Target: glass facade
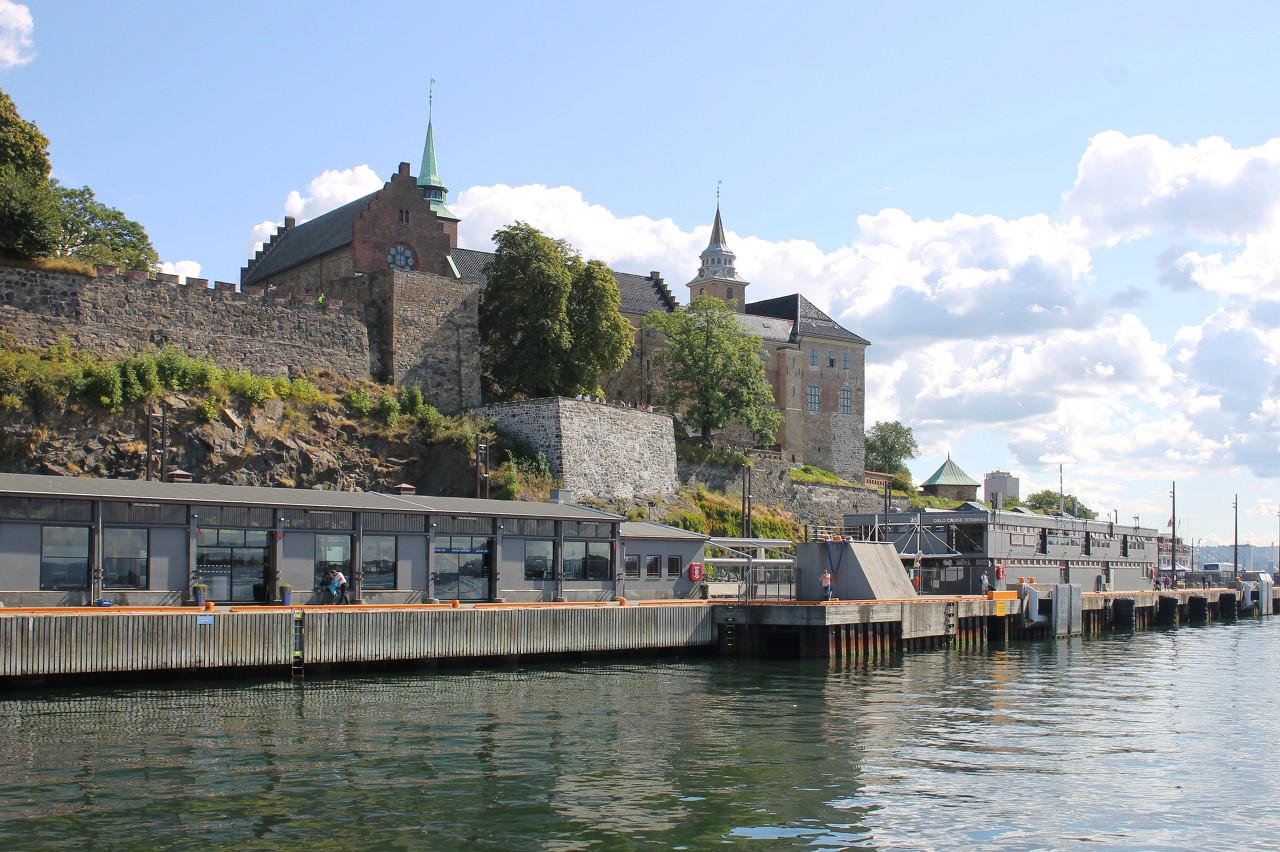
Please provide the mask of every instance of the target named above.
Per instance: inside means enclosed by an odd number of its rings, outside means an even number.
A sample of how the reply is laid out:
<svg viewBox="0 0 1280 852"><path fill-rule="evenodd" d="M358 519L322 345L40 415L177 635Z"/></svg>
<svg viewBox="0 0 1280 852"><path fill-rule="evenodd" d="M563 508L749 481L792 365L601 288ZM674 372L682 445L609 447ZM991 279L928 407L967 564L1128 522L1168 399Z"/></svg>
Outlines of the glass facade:
<svg viewBox="0 0 1280 852"><path fill-rule="evenodd" d="M434 593L437 598L448 600L485 600L489 598L489 584L492 571L492 539L486 536L447 535L437 537L434 555Z"/></svg>
<svg viewBox="0 0 1280 852"><path fill-rule="evenodd" d="M606 541L564 541L564 580L569 581L611 580L610 563L610 543Z"/></svg>
<svg viewBox="0 0 1280 852"><path fill-rule="evenodd" d="M208 585L208 593L211 600L246 602L260 598L255 592L265 588L266 576L270 563L270 532L263 530L251 530L216 528L200 528L197 537L197 572L201 581Z"/></svg>
<svg viewBox="0 0 1280 852"><path fill-rule="evenodd" d="M361 554L362 572L362 590L391 590L396 588L397 540L395 536L367 535L362 540Z"/></svg>
<svg viewBox="0 0 1280 852"><path fill-rule="evenodd" d="M529 580L555 580L554 563L554 542L550 540L525 540L524 545L524 579Z"/></svg>
<svg viewBox="0 0 1280 852"><path fill-rule="evenodd" d="M42 528L40 575L40 590L83 590L88 588L89 548L89 529L85 527L67 527L47 526Z"/></svg>
<svg viewBox="0 0 1280 852"><path fill-rule="evenodd" d="M147 589L149 584L149 530L141 528L104 528L103 533L103 587L109 589Z"/></svg>
<svg viewBox="0 0 1280 852"><path fill-rule="evenodd" d="M315 552L314 587L318 588L327 585L326 578L330 571L338 569L347 579L349 588L351 579L351 565L352 537L348 535L320 534L315 537L316 547Z"/></svg>

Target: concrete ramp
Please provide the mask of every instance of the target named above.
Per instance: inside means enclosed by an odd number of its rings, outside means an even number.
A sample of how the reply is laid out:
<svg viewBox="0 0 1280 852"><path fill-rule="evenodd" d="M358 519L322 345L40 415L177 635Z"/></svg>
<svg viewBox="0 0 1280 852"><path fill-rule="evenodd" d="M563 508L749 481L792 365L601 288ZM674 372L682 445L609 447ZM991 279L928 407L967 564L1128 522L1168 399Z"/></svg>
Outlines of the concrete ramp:
<svg viewBox="0 0 1280 852"><path fill-rule="evenodd" d="M819 541L796 544L795 549L799 580L797 595L799 600L820 600L824 596L818 579L825 568L833 574L833 597L843 600L898 600L917 596L894 546L888 542Z"/></svg>

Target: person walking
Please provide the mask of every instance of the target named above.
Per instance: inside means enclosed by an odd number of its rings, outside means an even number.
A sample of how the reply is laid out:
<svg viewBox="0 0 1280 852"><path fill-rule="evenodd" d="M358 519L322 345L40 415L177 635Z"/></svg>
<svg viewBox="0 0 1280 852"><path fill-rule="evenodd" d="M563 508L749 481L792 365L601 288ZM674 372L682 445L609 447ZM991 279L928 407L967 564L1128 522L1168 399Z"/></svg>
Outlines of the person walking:
<svg viewBox="0 0 1280 852"><path fill-rule="evenodd" d="M334 569L331 584L331 589L334 599L334 604L345 604L349 603L347 596L347 581L344 574L340 570Z"/></svg>
<svg viewBox="0 0 1280 852"><path fill-rule="evenodd" d="M823 590L823 598L826 602L832 600L832 590L833 576L829 569L824 569L819 578L820 584Z"/></svg>

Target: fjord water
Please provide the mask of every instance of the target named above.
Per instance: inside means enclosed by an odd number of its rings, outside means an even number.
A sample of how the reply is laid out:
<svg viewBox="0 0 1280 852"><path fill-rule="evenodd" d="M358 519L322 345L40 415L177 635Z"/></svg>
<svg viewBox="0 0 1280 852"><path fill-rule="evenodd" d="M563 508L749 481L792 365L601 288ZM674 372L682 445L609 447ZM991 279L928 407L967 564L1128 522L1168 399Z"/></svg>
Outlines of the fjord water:
<svg viewBox="0 0 1280 852"><path fill-rule="evenodd" d="M1167 631L1012 646L965 654L943 651L915 654L880 667L843 667L815 661L660 660L308 679L304 682L250 682L57 690L0 694L0 840L5 849L700 849L726 845L757 849L1211 849L1280 848L1280 738L1278 734L1280 617Z"/></svg>

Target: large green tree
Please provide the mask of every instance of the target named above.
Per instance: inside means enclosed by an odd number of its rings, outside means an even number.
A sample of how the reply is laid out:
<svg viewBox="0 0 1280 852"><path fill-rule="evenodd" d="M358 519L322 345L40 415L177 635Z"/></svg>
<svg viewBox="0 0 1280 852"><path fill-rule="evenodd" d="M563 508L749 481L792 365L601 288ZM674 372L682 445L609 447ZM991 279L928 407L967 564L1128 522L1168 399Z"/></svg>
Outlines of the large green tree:
<svg viewBox="0 0 1280 852"><path fill-rule="evenodd" d="M53 253L59 256L70 257L84 262L133 269L152 269L158 265L158 256L142 226L126 217L120 211L98 202L93 191L88 186L77 189L65 187L55 180L51 184L58 202L59 222L59 237Z"/></svg>
<svg viewBox="0 0 1280 852"><path fill-rule="evenodd" d="M911 477L905 461L919 456L919 448L911 428L898 421L876 423L866 432L865 445L865 469L892 475L896 489L910 492L911 488Z"/></svg>
<svg viewBox="0 0 1280 852"><path fill-rule="evenodd" d="M34 123L22 119L10 97L0 89L0 256L25 259L43 256L51 251L56 243L58 216L56 200L48 179L51 170L47 152L49 142Z"/></svg>
<svg viewBox="0 0 1280 852"><path fill-rule="evenodd" d="M492 396L502 399L599 394L600 373L618 369L627 360L634 334L628 321L619 313L620 297L615 277L601 261L584 261L565 241L550 238L526 223L518 222L494 233L495 256L485 269L487 284L480 297L479 316L482 367Z"/></svg>
<svg viewBox="0 0 1280 852"><path fill-rule="evenodd" d="M1024 498L1022 502L1024 506L1038 512L1057 512L1061 506L1069 513L1077 518L1092 519L1098 516L1073 494L1061 494L1050 489L1043 489Z"/></svg>
<svg viewBox="0 0 1280 852"><path fill-rule="evenodd" d="M711 296L699 296L688 306L671 313L654 310L645 321L666 338L665 345L653 358L661 373L663 403L675 410L683 410L686 421L699 430L703 443L709 443L712 430L722 428L732 421L745 425L762 444L772 443L783 418L777 409L760 354L761 339L743 331L730 304Z"/></svg>

